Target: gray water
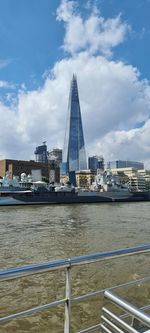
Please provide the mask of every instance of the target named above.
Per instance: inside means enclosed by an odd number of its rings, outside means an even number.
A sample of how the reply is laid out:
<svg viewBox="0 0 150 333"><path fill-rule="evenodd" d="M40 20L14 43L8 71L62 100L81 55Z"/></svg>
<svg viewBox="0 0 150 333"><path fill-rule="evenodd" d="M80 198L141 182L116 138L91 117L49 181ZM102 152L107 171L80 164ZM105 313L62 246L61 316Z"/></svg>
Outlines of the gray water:
<svg viewBox="0 0 150 333"><path fill-rule="evenodd" d="M64 258L97 252L144 244L149 243L150 207L150 202L143 202L139 203L124 203L81 205L63 205L16 207L0 207L0 269L7 268L33 263L37 263L53 259ZM2 315L6 315L10 313L25 309L41 304L47 303L57 298L58 299L64 296L64 273L53 273L26 278L8 282L2 283L0 287ZM148 261L148 257L141 256L138 259L134 257L111 263L95 264L74 269L72 276L73 284L72 288L75 295L110 286L110 285L131 280L149 273ZM43 332L63 332L63 306L56 310L47 310L35 315L26 318L14 320L5 324L0 327L0 332L4 333ZM82 302L77 306L73 306L73 313L72 328L74 332L97 320L96 308L101 305L101 301L97 299L90 302ZM139 295L133 289L128 292L129 296L138 303L143 302L143 294L145 299L150 297L149 288L145 287L144 292L142 289L142 298L139 290Z"/></svg>

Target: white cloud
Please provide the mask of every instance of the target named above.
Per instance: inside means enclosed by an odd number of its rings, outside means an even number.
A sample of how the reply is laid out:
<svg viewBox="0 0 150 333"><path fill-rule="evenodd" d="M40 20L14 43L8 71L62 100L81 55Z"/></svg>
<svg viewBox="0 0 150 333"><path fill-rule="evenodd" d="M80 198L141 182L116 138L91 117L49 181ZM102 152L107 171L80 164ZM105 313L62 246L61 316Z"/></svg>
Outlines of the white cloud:
<svg viewBox="0 0 150 333"><path fill-rule="evenodd" d="M15 156L16 152L20 151L17 149L20 148L21 150L20 144L20 140L18 135L16 126L17 120L17 116L14 110L5 106L1 103L0 104L0 118L1 122L0 133L0 158L4 157Z"/></svg>
<svg viewBox="0 0 150 333"><path fill-rule="evenodd" d="M93 9L91 14L87 19L83 19L80 14L76 10L76 2L72 1L63 0L57 11L57 19L64 22L66 31L64 42L64 50L74 54L79 51L87 50L91 54L95 54L96 52L100 52L106 56L111 56L113 48L124 41L127 32L130 28L126 22L121 22L121 14L114 18L104 19L97 10Z"/></svg>
<svg viewBox="0 0 150 333"><path fill-rule="evenodd" d="M106 159L128 159L145 160L150 169L150 151L149 147L150 137L150 88L149 84L146 80L142 80L137 69L120 61L110 60L101 55L95 54L92 55L89 51L89 45L84 52L79 52L69 57L58 61L47 75L44 85L40 89L33 91L28 91L22 86L23 89L19 91L17 97L18 101L16 105L9 108L0 103L0 116L2 127L0 134L0 154L10 158L27 159L33 158L33 154L35 147L43 141L47 139L48 148L63 147L63 143L65 130L70 82L73 72L77 74L80 100L87 151L90 154L103 154ZM68 10L63 10L63 20L68 22L71 18L78 16L74 11L74 2L63 2L63 6L70 6ZM84 27L86 22L81 20ZM141 123L145 124L140 128L139 127ZM66 39L67 34L67 30L64 39Z"/></svg>
<svg viewBox="0 0 150 333"><path fill-rule="evenodd" d="M105 135L101 141L98 140L93 143L93 147L105 155L106 160L113 160L118 159L140 161L145 161L145 167L149 168L150 170L150 148L149 144L150 138L150 120L148 120L142 128L130 129L132 130L126 131L113 131Z"/></svg>
<svg viewBox="0 0 150 333"><path fill-rule="evenodd" d="M0 80L0 88L4 88L7 89L5 88L14 89L15 87L15 85L3 80Z"/></svg>
<svg viewBox="0 0 150 333"><path fill-rule="evenodd" d="M7 67L11 62L13 60L9 59L0 59L0 69Z"/></svg>
<svg viewBox="0 0 150 333"><path fill-rule="evenodd" d="M5 81L0 80L0 88L6 88L7 86L7 82Z"/></svg>

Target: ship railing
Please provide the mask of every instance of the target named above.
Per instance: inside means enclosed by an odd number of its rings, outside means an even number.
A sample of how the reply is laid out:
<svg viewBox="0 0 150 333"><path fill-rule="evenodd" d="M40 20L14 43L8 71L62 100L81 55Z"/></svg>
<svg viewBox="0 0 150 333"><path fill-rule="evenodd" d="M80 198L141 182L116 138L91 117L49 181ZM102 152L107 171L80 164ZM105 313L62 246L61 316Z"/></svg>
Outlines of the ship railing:
<svg viewBox="0 0 150 333"><path fill-rule="evenodd" d="M104 296L115 303L118 306L120 306L120 302L123 309L129 313L137 320L141 319L141 310L135 309L137 311L133 312L130 310L135 308L130 303L126 304L126 301L118 299L120 298L112 294L112 291L123 288L150 281L150 276L146 276L142 278L116 285L115 285L108 289L107 288L87 293L87 294L76 296L72 296L71 285L71 271L73 267L102 261L115 259L130 256L142 254L150 254L150 244L145 245L126 248L112 251L96 253L89 255L74 257L67 259L63 259L50 261L34 265L29 265L12 269L0 270L0 281L7 281L15 279L32 275L44 273L56 270L65 270L66 275L65 282L65 298L57 300L21 311L16 313L11 314L0 318L0 324L4 323L13 319L28 316L41 311L59 306L64 304L64 333L71 333L71 310L72 304L91 299L98 296ZM117 325L113 326L111 331L110 327L106 321L106 319L111 321L113 314L108 312L110 311L103 307L103 313L106 315L102 315L102 321L105 321L104 323L99 322L93 326L84 329L77 332L78 333L85 333L97 331L99 329L100 332L104 331L108 333L114 332L121 333L125 332L136 333L139 331L135 329L130 324L131 330L124 329L125 325L122 330ZM149 315L144 313L141 321L145 323L142 319L146 320L146 327L150 327L149 323L146 318L150 318ZM98 313L100 313L100 309L98 307ZM109 317L104 320L105 316ZM132 320L133 324L136 320ZM117 324L120 325L120 322Z"/></svg>
<svg viewBox="0 0 150 333"><path fill-rule="evenodd" d="M114 310L122 309L123 313L124 314L118 315L115 310L115 313L111 310L105 307L102 308L102 313L101 318L102 322L100 325L102 332L111 333L109 332L121 333L125 332L134 333L141 332L150 333L150 315L145 311L150 309L150 305L148 305L142 308L139 308L136 306L123 299L109 290L104 291L104 295L109 301L118 308Z"/></svg>

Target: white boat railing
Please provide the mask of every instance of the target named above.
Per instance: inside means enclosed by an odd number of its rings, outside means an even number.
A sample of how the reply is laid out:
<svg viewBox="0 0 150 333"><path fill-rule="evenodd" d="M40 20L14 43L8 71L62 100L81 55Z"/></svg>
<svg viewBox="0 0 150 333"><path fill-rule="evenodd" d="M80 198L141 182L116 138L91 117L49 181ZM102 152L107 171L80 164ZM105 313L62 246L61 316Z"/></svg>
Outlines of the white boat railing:
<svg viewBox="0 0 150 333"><path fill-rule="evenodd" d="M71 333L71 311L72 303L76 302L80 302L94 297L103 295L112 301L119 302L119 297L117 301L117 296L113 297L112 290L116 290L120 288L126 287L137 284L150 281L150 275L143 278L117 285L113 286L107 290L106 288L104 289L91 292L84 295L80 295L75 297L72 296L71 285L71 270L73 267L92 263L97 262L125 257L139 254L143 254L150 253L150 244L145 245L121 249L112 251L96 253L89 255L74 257L67 259L63 259L45 262L40 264L24 266L11 269L0 270L0 281L6 281L32 275L39 274L56 270L65 270L66 274L65 298L61 299L45 304L40 305L26 310L11 314L0 318L0 324L10 320L17 318L28 316L43 310L56 307L63 304L65 316L64 317L64 333ZM108 333L111 333L110 327L108 328L105 323L101 323L99 322L93 326L86 328L77 333L93 332L99 329L100 332L104 331ZM113 332L121 333L126 332L118 328L111 327ZM103 307L103 311L106 315L107 310ZM133 317L137 318L134 312L132 314ZM135 333L132 329L128 332ZM121 303L125 306L125 300ZM110 320L107 317L105 321ZM145 318L149 315L145 314ZM97 310L100 312L100 309ZM140 315L140 309L139 312Z"/></svg>

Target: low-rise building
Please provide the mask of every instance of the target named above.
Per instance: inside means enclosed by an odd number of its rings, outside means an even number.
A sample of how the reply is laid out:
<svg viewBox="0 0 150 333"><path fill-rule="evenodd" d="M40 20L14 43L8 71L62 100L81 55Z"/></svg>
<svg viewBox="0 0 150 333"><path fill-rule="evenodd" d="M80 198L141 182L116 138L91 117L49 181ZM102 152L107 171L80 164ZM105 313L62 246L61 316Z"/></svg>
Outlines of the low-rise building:
<svg viewBox="0 0 150 333"><path fill-rule="evenodd" d="M142 175L144 178L146 182L146 189L150 189L150 170L149 170L143 169L145 170L138 170L138 174Z"/></svg>
<svg viewBox="0 0 150 333"><path fill-rule="evenodd" d="M133 167L126 167L122 168L112 168L111 171L113 175L117 175L121 177L119 178L122 178L122 180L126 179L127 177L129 178L136 173L137 173L137 169Z"/></svg>
<svg viewBox="0 0 150 333"><path fill-rule="evenodd" d="M129 187L134 191L142 191L146 190L146 180L144 176L144 172L141 172L144 170L137 170L137 169L133 167L127 168L117 168L111 169L111 171L113 175L118 175L122 183L128 183Z"/></svg>
<svg viewBox="0 0 150 333"><path fill-rule="evenodd" d="M88 189L94 181L95 179L95 171L87 170L79 170L81 171L76 171L76 183L77 187L87 188Z"/></svg>
<svg viewBox="0 0 150 333"><path fill-rule="evenodd" d="M32 173L32 170L41 170L41 175L46 178L49 179L49 168L48 164L40 163L33 161L14 160L10 159L3 159L5 160L0 160L0 177L4 177L6 174L7 173L9 174L9 178L13 180L13 176L18 176L20 177L22 173L25 173L27 175Z"/></svg>
<svg viewBox="0 0 150 333"><path fill-rule="evenodd" d="M132 174L132 178L131 176L128 183L129 184L129 188L133 191L142 191L146 190L146 182L143 176L137 173L136 172L133 176Z"/></svg>

